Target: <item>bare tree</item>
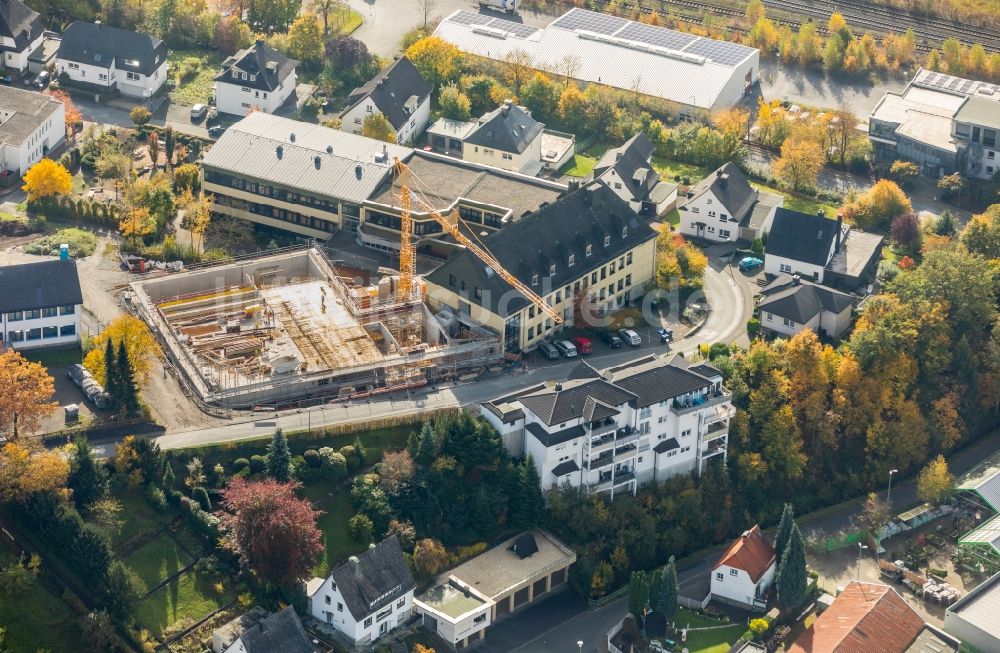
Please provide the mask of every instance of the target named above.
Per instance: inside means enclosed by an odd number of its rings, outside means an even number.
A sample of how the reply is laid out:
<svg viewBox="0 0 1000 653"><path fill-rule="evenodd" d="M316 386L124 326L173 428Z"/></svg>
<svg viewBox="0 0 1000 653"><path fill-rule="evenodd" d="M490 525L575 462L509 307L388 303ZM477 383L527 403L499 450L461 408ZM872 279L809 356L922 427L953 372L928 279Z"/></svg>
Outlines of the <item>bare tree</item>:
<svg viewBox="0 0 1000 653"><path fill-rule="evenodd" d="M429 23L431 15L438 6L438 0L420 0L420 7L422 11L423 19L423 27L426 29Z"/></svg>
<svg viewBox="0 0 1000 653"><path fill-rule="evenodd" d="M337 12L342 6L342 0L310 0L308 7L311 11L322 19L325 36L329 33L329 16Z"/></svg>
<svg viewBox="0 0 1000 653"><path fill-rule="evenodd" d="M567 85L576 78L582 65L582 59L577 55L571 54L567 54L562 57L559 66L565 79L564 80Z"/></svg>
<svg viewBox="0 0 1000 653"><path fill-rule="evenodd" d="M516 96L520 95L521 88L533 73L533 60L530 53L522 49L514 49L505 55L500 64L502 78L506 85L511 88Z"/></svg>

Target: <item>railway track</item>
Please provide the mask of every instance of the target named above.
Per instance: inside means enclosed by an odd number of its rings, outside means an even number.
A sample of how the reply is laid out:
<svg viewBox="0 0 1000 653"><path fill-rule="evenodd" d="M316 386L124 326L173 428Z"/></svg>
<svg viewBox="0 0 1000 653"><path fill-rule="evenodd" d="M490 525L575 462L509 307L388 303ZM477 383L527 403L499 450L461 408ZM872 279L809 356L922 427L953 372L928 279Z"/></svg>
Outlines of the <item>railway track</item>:
<svg viewBox="0 0 1000 653"><path fill-rule="evenodd" d="M766 4L770 10L779 10L813 18L820 36L828 36L826 23L831 13L838 11L843 14L850 27L879 34L894 33L901 34L908 28L912 29L917 38L916 48L919 52L926 53L935 48L939 48L943 39L955 37L965 45L981 44L989 51L1000 51L1000 30L983 27L971 27L943 19L923 16L912 12L885 7L875 7L861 3L838 0L811 0L807 3L794 0L777 0ZM682 13L677 16L688 22L702 23L701 14L712 14L734 18L741 18L745 15L743 11L696 0L657 0L659 8L653 8L634 3L620 2L616 5L627 13L635 11L645 14L657 13L665 17L675 8L683 8L695 13ZM777 25L787 25L795 29L800 28L803 21L771 16ZM729 25L729 31L746 34L747 28ZM610 0L598 0L598 5L610 6Z"/></svg>

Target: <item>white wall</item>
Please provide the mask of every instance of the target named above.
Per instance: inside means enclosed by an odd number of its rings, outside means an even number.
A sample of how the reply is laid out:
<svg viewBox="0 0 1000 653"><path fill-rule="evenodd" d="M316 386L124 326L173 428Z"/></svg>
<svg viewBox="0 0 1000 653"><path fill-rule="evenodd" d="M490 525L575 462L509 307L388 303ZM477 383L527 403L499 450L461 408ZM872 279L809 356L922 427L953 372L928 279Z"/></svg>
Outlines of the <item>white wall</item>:
<svg viewBox="0 0 1000 653"><path fill-rule="evenodd" d="M3 147L3 163L7 169L16 170L21 176L32 166L61 144L65 138L65 107L59 102L56 111L37 127L35 131L19 145L8 144ZM6 120L8 112L0 108L0 117Z"/></svg>
<svg viewBox="0 0 1000 653"><path fill-rule="evenodd" d="M429 122L430 112L430 96L417 106L408 123L396 131L397 144L411 144L426 128ZM381 115L382 113L370 98L366 97L342 116L341 123L341 130L358 134L362 132L364 120L368 115Z"/></svg>
<svg viewBox="0 0 1000 653"><path fill-rule="evenodd" d="M744 95L744 86L747 73L751 75L751 84L759 79L759 51L755 50L747 61L734 69L731 77L719 94L712 106L712 111L720 110L734 106L740 102Z"/></svg>
<svg viewBox="0 0 1000 653"><path fill-rule="evenodd" d="M271 92L254 89L243 85L240 80L222 81L215 82L215 90L216 106L219 112L242 116L247 114L251 108L255 107L266 113L273 113L284 104L296 88L297 78L294 70L279 86L275 91Z"/></svg>
<svg viewBox="0 0 1000 653"><path fill-rule="evenodd" d="M40 46L44 38L41 32L34 41L30 43L21 51L6 51L3 63L7 68L16 70L22 73L28 68L28 58L31 53ZM0 38L0 45L10 48L16 47L14 39L9 37Z"/></svg>
<svg viewBox="0 0 1000 653"><path fill-rule="evenodd" d="M15 349L27 349L43 347L65 346L80 342L80 337L82 305L77 305L73 307L73 313L60 315L63 309L57 309L55 317L40 317L44 313L39 311L39 318L30 318L24 315L21 320L11 319L16 316L12 313L0 314L0 324L2 324L2 336L4 346L9 346ZM73 334L64 336L44 337L44 328L54 326L59 334L62 327L73 327ZM13 341L11 333L19 331L24 331L24 339L20 341ZM28 331L39 329L40 338L28 340Z"/></svg>
<svg viewBox="0 0 1000 653"><path fill-rule="evenodd" d="M134 97L146 98L155 94L166 81L167 60L160 62L159 67L150 75L117 70L113 67L101 67L88 64L82 64L57 58L56 63L57 74L66 73L71 81L86 83L105 87L109 89L116 88L124 95ZM131 79L130 74L138 75L136 79Z"/></svg>
<svg viewBox="0 0 1000 653"><path fill-rule="evenodd" d="M765 591L773 582L776 564L772 564L755 585L748 572L738 569L723 564L711 571L711 594L715 597L719 597L748 606L752 606L754 598Z"/></svg>
<svg viewBox="0 0 1000 653"><path fill-rule="evenodd" d="M728 210L710 190L686 202L679 208L680 222L677 229L686 236L701 238L716 242L735 242L739 237L739 226L738 221L741 216L735 216L729 215ZM698 221L707 225L701 229L695 226Z"/></svg>
<svg viewBox="0 0 1000 653"><path fill-rule="evenodd" d="M476 596L484 601L482 605L456 618L448 616L417 600L414 601L414 613L424 616L423 625L428 626L427 617L433 618L436 623L435 632L447 642L453 646L470 637L475 638L492 623L491 618L493 604L485 595L475 592Z"/></svg>
<svg viewBox="0 0 1000 653"><path fill-rule="evenodd" d="M819 265L807 263L771 254L766 254L764 269L766 274L776 276L782 273L797 274L804 279L819 283L823 283L825 265Z"/></svg>
<svg viewBox="0 0 1000 653"><path fill-rule="evenodd" d="M364 640L373 641L382 636L381 625L386 624L386 633L405 623L410 613L413 603L413 590L394 600L391 604L374 613L367 615L359 621L355 621L346 604L338 588L333 588L333 579L330 575L309 599L309 611L313 617L336 628L356 642ZM388 615L379 620L376 615L389 610ZM365 626L368 619L372 622Z"/></svg>
<svg viewBox="0 0 1000 653"><path fill-rule="evenodd" d="M463 159L472 162L486 164L502 169L520 172L541 161L541 147L542 131L538 135L522 153L506 153L502 151L466 143L463 146Z"/></svg>

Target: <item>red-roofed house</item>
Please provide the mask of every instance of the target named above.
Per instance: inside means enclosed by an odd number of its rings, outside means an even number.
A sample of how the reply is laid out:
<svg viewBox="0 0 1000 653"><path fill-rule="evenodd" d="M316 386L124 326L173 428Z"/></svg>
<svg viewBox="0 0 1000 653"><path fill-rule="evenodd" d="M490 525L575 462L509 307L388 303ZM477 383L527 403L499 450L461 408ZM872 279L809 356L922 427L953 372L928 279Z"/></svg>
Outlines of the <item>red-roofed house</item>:
<svg viewBox="0 0 1000 653"><path fill-rule="evenodd" d="M879 584L853 581L841 592L829 607L788 649L788 653L890 653L957 652L961 646L958 640L929 625L890 587Z"/></svg>
<svg viewBox="0 0 1000 653"><path fill-rule="evenodd" d="M711 585L711 598L746 608L762 611L766 609L765 593L774 581L776 566L776 555L773 547L756 524L730 545L712 570Z"/></svg>

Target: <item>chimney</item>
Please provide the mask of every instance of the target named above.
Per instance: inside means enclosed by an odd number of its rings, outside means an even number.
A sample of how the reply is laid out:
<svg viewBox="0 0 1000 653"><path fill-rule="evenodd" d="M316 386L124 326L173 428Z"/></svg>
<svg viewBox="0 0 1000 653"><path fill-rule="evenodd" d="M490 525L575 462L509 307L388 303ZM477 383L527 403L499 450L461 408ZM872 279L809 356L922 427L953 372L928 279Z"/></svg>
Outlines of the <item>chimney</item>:
<svg viewBox="0 0 1000 653"><path fill-rule="evenodd" d="M721 174L719 177L721 187L724 188L726 187L729 178L729 174Z"/></svg>
<svg viewBox="0 0 1000 653"><path fill-rule="evenodd" d="M568 192L572 192L579 189L579 180L569 180L567 187Z"/></svg>
<svg viewBox="0 0 1000 653"><path fill-rule="evenodd" d="M842 213L837 213L837 220L835 240L835 252L839 252L841 248L842 229L843 223L843 218Z"/></svg>
<svg viewBox="0 0 1000 653"><path fill-rule="evenodd" d="M817 216L823 218L821 217L825 217L825 211L823 208L819 208L817 212Z"/></svg>
<svg viewBox="0 0 1000 653"><path fill-rule="evenodd" d="M255 42L255 47L261 47L265 45L265 41L261 39L257 39Z"/></svg>
<svg viewBox="0 0 1000 653"><path fill-rule="evenodd" d="M360 562L357 556L351 556L348 562L355 578L361 578Z"/></svg>
<svg viewBox="0 0 1000 653"><path fill-rule="evenodd" d="M558 392L562 391L562 386L560 383L556 383L554 387L554 389L557 393Z"/></svg>
<svg viewBox="0 0 1000 653"><path fill-rule="evenodd" d="M800 285L800 275L796 274L792 276L792 286L796 286Z"/></svg>
<svg viewBox="0 0 1000 653"><path fill-rule="evenodd" d="M723 168L721 167L716 170L717 177L721 177L723 173Z"/></svg>

